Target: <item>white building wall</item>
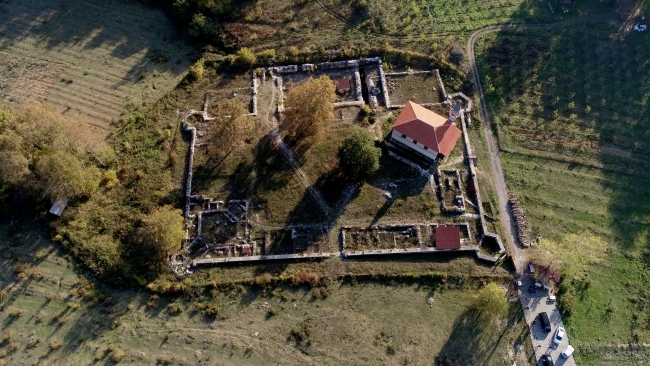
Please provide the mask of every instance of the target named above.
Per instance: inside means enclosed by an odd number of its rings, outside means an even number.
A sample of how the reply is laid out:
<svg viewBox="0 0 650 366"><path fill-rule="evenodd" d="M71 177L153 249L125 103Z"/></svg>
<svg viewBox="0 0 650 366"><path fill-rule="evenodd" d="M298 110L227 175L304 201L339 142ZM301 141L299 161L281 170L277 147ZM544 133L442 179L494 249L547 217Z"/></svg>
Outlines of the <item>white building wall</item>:
<svg viewBox="0 0 650 366"><path fill-rule="evenodd" d="M395 141L399 142L408 147L419 153L432 159L436 159L438 155L438 152L430 148L427 150L424 149L424 145L419 142L416 144L413 143L414 140L407 136L403 138L401 133L395 130L393 130L391 134L391 139Z"/></svg>

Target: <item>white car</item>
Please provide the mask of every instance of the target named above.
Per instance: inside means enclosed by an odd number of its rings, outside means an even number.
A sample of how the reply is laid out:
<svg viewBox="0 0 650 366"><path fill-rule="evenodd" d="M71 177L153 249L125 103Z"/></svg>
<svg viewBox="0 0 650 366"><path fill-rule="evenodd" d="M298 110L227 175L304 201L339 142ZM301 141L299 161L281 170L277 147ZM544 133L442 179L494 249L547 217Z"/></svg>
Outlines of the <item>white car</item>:
<svg viewBox="0 0 650 366"><path fill-rule="evenodd" d="M556 345L559 345L562 341L565 335L565 330L563 327L559 327L557 330L555 335L553 339L553 343Z"/></svg>
<svg viewBox="0 0 650 366"><path fill-rule="evenodd" d="M567 346L565 350L561 353L561 356L565 358L569 358L573 353L574 352L574 348L570 345L568 346Z"/></svg>

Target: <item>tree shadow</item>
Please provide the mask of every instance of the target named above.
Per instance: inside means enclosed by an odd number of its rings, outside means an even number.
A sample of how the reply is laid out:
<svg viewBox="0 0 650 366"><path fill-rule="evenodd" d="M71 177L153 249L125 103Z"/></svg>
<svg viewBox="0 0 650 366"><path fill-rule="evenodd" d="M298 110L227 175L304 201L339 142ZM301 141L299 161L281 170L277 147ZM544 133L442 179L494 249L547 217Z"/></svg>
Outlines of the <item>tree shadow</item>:
<svg viewBox="0 0 650 366"><path fill-rule="evenodd" d="M0 11L0 48L9 48L32 37L38 45L44 44L47 50L54 51L69 48L83 50L105 49L110 51L110 56L122 60L138 56L142 60L126 72L126 76L117 81L111 88L116 89L123 85L139 82L142 73L154 70L179 75L186 72L187 63L192 57L195 51L185 43L187 39L160 10L149 9L136 2L113 0L98 2L45 2L29 0L12 2L1 6L4 11ZM137 19L137 32L133 25L133 19Z"/></svg>

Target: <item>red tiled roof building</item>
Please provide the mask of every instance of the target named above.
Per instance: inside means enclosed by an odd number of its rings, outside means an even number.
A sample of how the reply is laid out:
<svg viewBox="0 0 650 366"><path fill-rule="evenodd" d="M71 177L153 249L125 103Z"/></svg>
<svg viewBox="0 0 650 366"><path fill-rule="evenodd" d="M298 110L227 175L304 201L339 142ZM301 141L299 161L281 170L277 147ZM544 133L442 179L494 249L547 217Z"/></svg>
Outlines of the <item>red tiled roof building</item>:
<svg viewBox="0 0 650 366"><path fill-rule="evenodd" d="M462 134L461 130L457 128L453 122L414 102L408 101L393 124L393 130L391 136L391 140L409 148L426 157L433 159L443 159L449 155L453 149L458 139Z"/></svg>
<svg viewBox="0 0 650 366"><path fill-rule="evenodd" d="M450 226L448 227L437 227L435 230L435 248L439 250L456 249L460 249L461 245L460 236L460 228L457 226Z"/></svg>

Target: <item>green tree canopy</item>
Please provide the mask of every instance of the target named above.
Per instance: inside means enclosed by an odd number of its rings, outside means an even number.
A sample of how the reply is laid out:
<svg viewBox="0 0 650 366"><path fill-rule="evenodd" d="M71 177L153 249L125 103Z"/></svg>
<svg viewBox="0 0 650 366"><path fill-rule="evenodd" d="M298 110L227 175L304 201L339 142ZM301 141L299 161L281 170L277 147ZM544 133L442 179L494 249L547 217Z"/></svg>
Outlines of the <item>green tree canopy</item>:
<svg viewBox="0 0 650 366"><path fill-rule="evenodd" d="M472 305L474 309L481 313L481 315L487 318L492 318L503 314L507 309L507 303L505 291L497 286L495 283L490 282L480 290L476 294Z"/></svg>
<svg viewBox="0 0 650 366"><path fill-rule="evenodd" d="M89 157L93 157L101 164L108 162L115 156L110 147L103 141L103 137L89 131L87 125L61 114L54 105L47 104L31 104L16 112L5 106L0 106L0 177L5 184L16 189L36 189L46 197L53 199L65 198L88 197L97 189L100 179L100 174L98 169Z"/></svg>
<svg viewBox="0 0 650 366"><path fill-rule="evenodd" d="M70 153L63 151L54 151L54 152L40 156L36 164L35 172L39 179L39 185L44 195L54 200L61 198L66 198L89 197L98 188L101 178L100 172L97 167L89 165L84 165L80 160Z"/></svg>
<svg viewBox="0 0 650 366"><path fill-rule="evenodd" d="M379 168L379 159L381 155L381 150L375 146L373 139L369 133L365 131L360 130L352 133L345 137L340 146L338 151L339 165L344 175L353 180L359 181L364 180L372 176Z"/></svg>
<svg viewBox="0 0 650 366"><path fill-rule="evenodd" d="M140 243L155 251L150 254L157 255L163 254L170 250L179 249L182 241L185 237L185 232L183 226L183 221L182 211L169 206L163 206L143 218L141 227L138 232L138 236Z"/></svg>
<svg viewBox="0 0 650 366"><path fill-rule="evenodd" d="M317 79L312 79L290 90L284 102L285 109L282 120L282 128L284 135L296 141L301 140L307 137L313 137L317 138L321 136L326 126L333 118L333 104L336 100L335 89L331 79L326 76L323 76Z"/></svg>
<svg viewBox="0 0 650 366"><path fill-rule="evenodd" d="M250 68L256 61L256 56L253 51L249 48L244 48L240 49L237 53L237 58L236 56L235 62L236 66L241 68L246 69Z"/></svg>

